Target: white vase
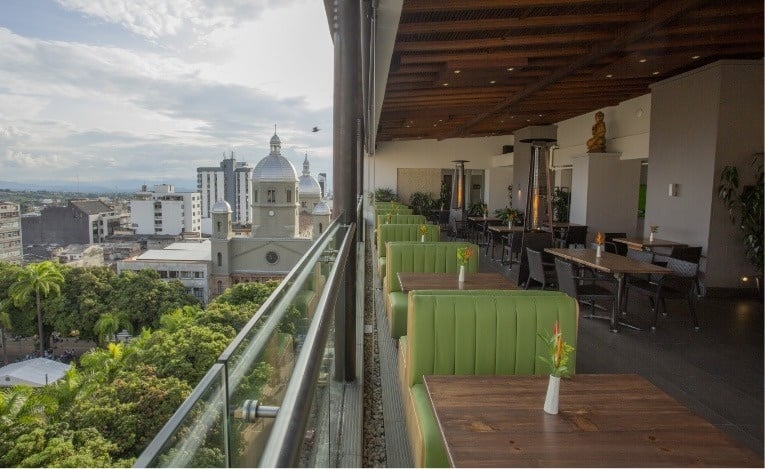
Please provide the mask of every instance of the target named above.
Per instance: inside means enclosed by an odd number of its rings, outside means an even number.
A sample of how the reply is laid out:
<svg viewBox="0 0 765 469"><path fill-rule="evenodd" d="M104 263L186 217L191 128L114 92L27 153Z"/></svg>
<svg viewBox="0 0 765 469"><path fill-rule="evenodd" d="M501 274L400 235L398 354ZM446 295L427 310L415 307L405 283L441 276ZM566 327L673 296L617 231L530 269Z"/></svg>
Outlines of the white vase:
<svg viewBox="0 0 765 469"><path fill-rule="evenodd" d="M544 407L544 411L549 414L558 414L559 400L560 381L560 377L550 375L545 400Z"/></svg>
<svg viewBox="0 0 765 469"><path fill-rule="evenodd" d="M601 245L597 244L599 245L596 245L596 257L598 258L602 257L602 252Z"/></svg>
<svg viewBox="0 0 765 469"><path fill-rule="evenodd" d="M508 228L512 228L512 221L509 221L508 224Z"/></svg>
<svg viewBox="0 0 765 469"><path fill-rule="evenodd" d="M654 234L655 233L651 232L649 234L649 242L653 242L654 240Z"/></svg>
<svg viewBox="0 0 765 469"><path fill-rule="evenodd" d="M424 235L421 235L421 242L423 242L424 243L426 239L426 235L422 234Z"/></svg>
<svg viewBox="0 0 765 469"><path fill-rule="evenodd" d="M460 283L464 283L465 279L465 267L464 265L460 265L458 277L458 282Z"/></svg>

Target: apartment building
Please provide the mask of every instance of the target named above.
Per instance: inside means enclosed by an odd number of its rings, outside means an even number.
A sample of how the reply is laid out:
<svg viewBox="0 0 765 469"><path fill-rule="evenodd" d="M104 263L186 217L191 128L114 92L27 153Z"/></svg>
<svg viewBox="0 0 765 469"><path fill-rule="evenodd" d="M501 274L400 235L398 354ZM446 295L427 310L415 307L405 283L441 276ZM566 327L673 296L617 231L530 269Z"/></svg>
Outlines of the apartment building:
<svg viewBox="0 0 765 469"><path fill-rule="evenodd" d="M134 199L130 201L132 227L137 234L152 235L178 235L185 232L201 232L201 205L200 194L196 192L175 192L173 185L167 184L155 185L154 191L150 192L144 185L141 191L136 192Z"/></svg>
<svg viewBox="0 0 765 469"><path fill-rule="evenodd" d="M20 216L19 205L10 202L0 201L0 262L21 264L23 259L23 254L21 230L21 220Z"/></svg>
<svg viewBox="0 0 765 469"><path fill-rule="evenodd" d="M252 223L252 191L251 180L252 168L244 162L237 162L232 150L227 158L224 152L224 158L220 163L219 167L197 167L197 189L201 196L202 218L206 220L205 227L210 226L205 232L209 235L212 231L210 223L212 205L221 200L225 200L233 209L233 223L241 225L246 225Z"/></svg>

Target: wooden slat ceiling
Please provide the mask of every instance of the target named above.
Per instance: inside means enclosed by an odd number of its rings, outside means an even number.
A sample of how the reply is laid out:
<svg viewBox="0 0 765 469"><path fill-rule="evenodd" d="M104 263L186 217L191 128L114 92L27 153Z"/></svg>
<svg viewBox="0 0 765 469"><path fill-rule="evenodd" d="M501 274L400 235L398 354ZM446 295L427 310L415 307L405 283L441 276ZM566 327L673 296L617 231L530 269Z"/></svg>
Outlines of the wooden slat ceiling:
<svg viewBox="0 0 765 469"><path fill-rule="evenodd" d="M509 134L524 126L551 124L648 93L650 84L721 59L763 59L763 0L665 0L404 0L377 136L377 140L466 137Z"/></svg>

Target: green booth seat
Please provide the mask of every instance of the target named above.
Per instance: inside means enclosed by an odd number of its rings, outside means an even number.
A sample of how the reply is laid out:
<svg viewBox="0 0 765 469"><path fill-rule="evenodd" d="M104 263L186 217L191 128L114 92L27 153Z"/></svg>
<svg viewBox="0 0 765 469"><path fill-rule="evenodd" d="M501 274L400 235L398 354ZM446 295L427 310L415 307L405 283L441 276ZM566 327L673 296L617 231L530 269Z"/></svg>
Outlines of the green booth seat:
<svg viewBox="0 0 765 469"><path fill-rule="evenodd" d="M386 257L387 253L385 248L386 242L397 241L421 241L422 234L419 230L420 226L424 224L428 230L425 236L425 242L438 242L440 239L440 230L439 226L431 224L419 223L421 224L384 224L379 226L377 232L378 269L379 276L382 282L385 276Z"/></svg>
<svg viewBox="0 0 765 469"><path fill-rule="evenodd" d="M457 259L457 249L464 247L470 247L473 253L466 268L466 273L474 273L478 272L479 256L479 247L475 244L464 242L435 242L429 243L400 241L386 243L387 250L386 273L383 283L383 297L390 326L391 336L396 339L406 334L407 318L407 299L406 294L402 292L398 278L398 272L452 273L456 276L459 270Z"/></svg>
<svg viewBox="0 0 765 469"><path fill-rule="evenodd" d="M498 290L472 291L420 290L408 294L408 334L399 341L399 375L406 416L408 436L416 467L448 467L448 460L437 423L422 379L424 375L541 375L549 374L549 367L538 358L550 353L538 333L551 334L556 320L559 324L565 341L576 349L579 311L577 302L561 292L548 291ZM576 364L576 350L570 354L569 367L573 375ZM544 398L541 394L539 403L541 413Z"/></svg>
<svg viewBox="0 0 765 469"><path fill-rule="evenodd" d="M398 224L402 224L425 223L425 217L422 215L414 215L412 209L407 208L403 209L399 208L395 212L387 210L381 211L375 211L375 230L381 224L389 223ZM390 213L391 219L387 220ZM415 217L417 218L410 218Z"/></svg>

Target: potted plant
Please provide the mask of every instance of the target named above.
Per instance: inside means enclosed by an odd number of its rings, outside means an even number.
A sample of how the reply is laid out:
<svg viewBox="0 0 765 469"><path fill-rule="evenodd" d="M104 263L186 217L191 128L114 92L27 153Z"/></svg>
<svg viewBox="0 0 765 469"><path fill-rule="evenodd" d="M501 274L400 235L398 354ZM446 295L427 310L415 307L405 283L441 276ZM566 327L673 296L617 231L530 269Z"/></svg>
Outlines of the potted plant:
<svg viewBox="0 0 765 469"><path fill-rule="evenodd" d="M429 212L436 208L436 202L430 194L431 193L417 192L412 193L409 199L409 204L412 208L416 214L428 215Z"/></svg>
<svg viewBox="0 0 765 469"><path fill-rule="evenodd" d="M761 276L763 271L763 227L764 223L763 210L763 199L765 192L763 185L763 166L761 160L763 154L759 153L754 156L751 166L756 167L755 184L741 186L738 169L731 165L725 166L722 170L720 177L720 184L718 188L718 196L724 203L728 211L731 223L738 223L743 240L746 256Z"/></svg>
<svg viewBox="0 0 765 469"><path fill-rule="evenodd" d="M396 201L397 197L395 191L389 188L377 188L374 193L375 201L386 202Z"/></svg>
<svg viewBox="0 0 765 469"><path fill-rule="evenodd" d="M495 215L499 218L505 223L510 223L515 226L521 223L523 219L523 214L519 210L507 207L501 209L495 210Z"/></svg>
<svg viewBox="0 0 765 469"><path fill-rule="evenodd" d="M552 203L553 217L554 221L559 222L569 222L570 204L570 192L560 187L556 187L553 192L551 203Z"/></svg>

